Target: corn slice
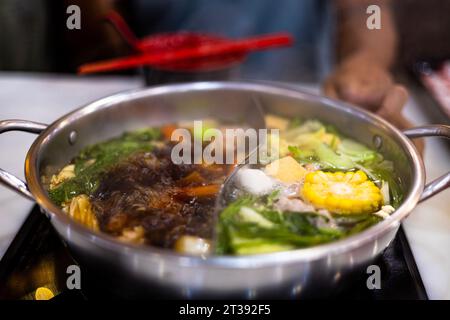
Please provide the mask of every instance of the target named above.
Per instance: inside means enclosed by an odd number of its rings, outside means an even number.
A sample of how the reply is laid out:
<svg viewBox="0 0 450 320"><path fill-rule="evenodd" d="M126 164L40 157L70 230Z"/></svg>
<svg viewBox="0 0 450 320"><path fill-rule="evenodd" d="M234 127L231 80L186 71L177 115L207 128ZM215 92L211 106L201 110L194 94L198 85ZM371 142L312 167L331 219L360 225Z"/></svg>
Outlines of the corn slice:
<svg viewBox="0 0 450 320"><path fill-rule="evenodd" d="M74 197L71 201L69 208L69 214L71 218L89 228L96 231L99 229L98 224L97 218L93 212L91 204L87 195L81 195Z"/></svg>
<svg viewBox="0 0 450 320"><path fill-rule="evenodd" d="M305 182L300 192L301 196L317 208L326 209L331 212L345 214L369 213L377 211L380 207L382 203L382 197L380 189L371 181L369 180L364 172L359 170L355 172L329 172L317 171L308 173L305 178Z"/></svg>

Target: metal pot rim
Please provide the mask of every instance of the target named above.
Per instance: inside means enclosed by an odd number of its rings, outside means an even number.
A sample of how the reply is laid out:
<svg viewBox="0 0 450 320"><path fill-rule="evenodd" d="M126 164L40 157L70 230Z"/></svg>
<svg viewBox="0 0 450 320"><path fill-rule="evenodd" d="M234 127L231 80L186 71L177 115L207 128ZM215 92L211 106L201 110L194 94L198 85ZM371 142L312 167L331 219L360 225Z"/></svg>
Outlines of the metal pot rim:
<svg viewBox="0 0 450 320"><path fill-rule="evenodd" d="M50 220L54 219L70 228L70 233L75 233L98 246L119 253L127 255L132 254L144 255L150 259L164 259L169 262L185 266L195 266L199 265L223 268L247 268L272 267L281 263L297 263L303 261L311 261L346 252L376 240L383 233L398 227L402 219L406 217L417 204L424 188L425 178L424 164L412 142L400 131L383 119L367 111L357 108L345 103L284 86L257 82L198 82L196 83L167 85L129 91L106 97L81 107L63 116L51 124L36 138L28 152L25 163L25 175L29 188L37 203L48 213ZM410 156L414 174L409 192L401 205L391 217L362 232L347 238L330 243L307 248L267 254L244 256L211 256L205 258L181 255L169 250L123 243L104 233L95 233L75 222L49 199L37 173L37 162L41 145L52 138L52 133L62 128L68 123L95 111L109 106L118 102L154 94L169 93L174 91L181 92L206 89L244 89L252 91L280 94L321 103L328 105L343 112L352 112L375 123L401 144Z"/></svg>

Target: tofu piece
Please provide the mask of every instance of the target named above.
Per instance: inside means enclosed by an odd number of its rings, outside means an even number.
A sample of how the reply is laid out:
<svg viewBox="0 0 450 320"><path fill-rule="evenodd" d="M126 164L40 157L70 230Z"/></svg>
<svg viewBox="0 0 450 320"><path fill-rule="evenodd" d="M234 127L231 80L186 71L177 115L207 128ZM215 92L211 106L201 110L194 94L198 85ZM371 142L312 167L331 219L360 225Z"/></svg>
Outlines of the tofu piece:
<svg viewBox="0 0 450 320"><path fill-rule="evenodd" d="M290 156L287 156L274 161L265 167L265 172L276 179L281 181L285 183L293 183L298 182L304 178L308 171L299 164L295 159Z"/></svg>
<svg viewBox="0 0 450 320"><path fill-rule="evenodd" d="M265 120L267 128L274 129L278 129L281 131L285 130L287 129L289 124L289 120L285 118L270 114L265 116Z"/></svg>

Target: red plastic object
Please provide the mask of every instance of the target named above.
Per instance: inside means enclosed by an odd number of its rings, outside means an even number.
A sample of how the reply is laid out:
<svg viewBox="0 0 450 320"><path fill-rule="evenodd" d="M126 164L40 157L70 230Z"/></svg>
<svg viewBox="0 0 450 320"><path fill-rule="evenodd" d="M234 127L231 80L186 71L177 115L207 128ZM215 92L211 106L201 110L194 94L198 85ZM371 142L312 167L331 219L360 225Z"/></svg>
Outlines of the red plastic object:
<svg viewBox="0 0 450 320"><path fill-rule="evenodd" d="M185 32L173 33L164 33L150 36L139 40L130 28L121 15L114 11L110 11L105 18L112 24L122 37L136 53L150 53L165 52L173 50L192 48L207 44L226 43L229 39L215 35L200 33ZM162 65L155 64L152 66L159 69L173 71L204 71L225 68L234 64L242 62L246 58L246 53L235 53L222 56L212 57L208 59L194 59L182 61L174 63L160 64Z"/></svg>
<svg viewBox="0 0 450 320"><path fill-rule="evenodd" d="M173 63L179 63L203 58L222 57L232 54L245 54L251 51L262 50L270 48L286 46L292 44L293 40L289 34L283 33L268 35L254 37L240 40L201 44L201 45L172 50L162 51L151 53L146 52L143 54L129 57L97 62L84 65L79 68L79 72L82 74L115 70L121 70L143 65L155 65L160 66L169 65Z"/></svg>
<svg viewBox="0 0 450 320"><path fill-rule="evenodd" d="M240 40L232 40L215 35L200 33L185 32L156 34L142 39L138 39L121 16L116 11L112 11L105 17L116 29L135 52L135 56L91 63L83 65L79 68L79 73L83 74L125 69L143 65L147 65L162 70L187 72L216 70L226 68L234 64L242 62L250 51L290 45L293 41L292 37L286 33L262 36Z"/></svg>
<svg viewBox="0 0 450 320"><path fill-rule="evenodd" d="M174 52L178 50L193 49L210 45L231 43L228 39L214 35L191 33L185 31L180 33L172 33L160 34L145 38L139 43L139 50L144 53L155 53ZM201 71L214 70L228 67L234 64L240 63L247 57L247 52L235 52L233 53L225 54L207 57L203 57L186 59L169 63L153 63L152 66L158 69L173 71Z"/></svg>

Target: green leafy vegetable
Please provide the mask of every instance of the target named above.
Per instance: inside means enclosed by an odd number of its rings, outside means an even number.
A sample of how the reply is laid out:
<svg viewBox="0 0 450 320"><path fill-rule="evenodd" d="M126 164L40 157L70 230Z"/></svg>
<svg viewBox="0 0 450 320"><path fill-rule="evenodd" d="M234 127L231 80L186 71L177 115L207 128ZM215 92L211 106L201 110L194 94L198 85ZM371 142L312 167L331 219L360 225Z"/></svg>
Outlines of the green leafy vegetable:
<svg viewBox="0 0 450 320"><path fill-rule="evenodd" d="M233 219L240 211L241 207L253 204L256 200L256 198L250 196L246 196L239 199L235 201L230 204L220 213L219 222L217 226L217 238L216 245L215 249L217 254L224 254L230 252L231 250L230 242L231 238L230 230L228 226L232 223Z"/></svg>
<svg viewBox="0 0 450 320"><path fill-rule="evenodd" d="M325 168L336 170L351 170L355 168L355 162L349 157L344 154L340 154L336 153L333 149L324 143L319 143L314 150L321 163Z"/></svg>
<svg viewBox="0 0 450 320"><path fill-rule="evenodd" d="M219 218L217 230L218 234L216 245L216 253L221 254L249 254L264 253L312 246L318 244L329 242L345 236L345 232L339 229L320 227L317 225L319 220L327 220L327 218L312 212L308 213L288 212L283 212L273 209L272 205L268 204L269 196L265 199L256 199L252 197L244 197L232 203L224 209Z"/></svg>
<svg viewBox="0 0 450 320"><path fill-rule="evenodd" d="M374 225L382 220L383 219L379 217L374 215L371 215L366 219L359 222L354 225L347 233L349 236L355 234L359 233L364 230L368 228L373 225Z"/></svg>
<svg viewBox="0 0 450 320"><path fill-rule="evenodd" d="M289 128L287 134L294 136L296 136L300 134L317 132L318 131L324 129L325 127L320 121L316 120L310 120L304 121L302 122L300 118L295 118L290 121L288 128Z"/></svg>
<svg viewBox="0 0 450 320"><path fill-rule="evenodd" d="M293 158L297 160L298 162L303 164L306 163L311 163L319 161L313 150L307 150L299 147L293 146L289 146L288 149Z"/></svg>
<svg viewBox="0 0 450 320"><path fill-rule="evenodd" d="M279 196L282 190L278 189L276 190L275 190L268 195L267 194L267 199L266 199L268 206L272 206Z"/></svg>
<svg viewBox="0 0 450 320"><path fill-rule="evenodd" d="M121 137L87 147L73 160L75 167L75 177L63 182L55 188L49 191L49 195L52 200L59 205L78 195L83 194L91 195L97 189L101 175L107 171L114 164L136 152L143 151L150 151L153 147L150 142L160 138L160 130L151 128L127 133L123 134Z"/></svg>
<svg viewBox="0 0 450 320"><path fill-rule="evenodd" d="M330 147L326 143L319 142L311 148L303 148L295 146L289 146L288 149L294 158L301 163L316 163L324 170L350 170L354 169L356 165L354 161L349 157L343 154L338 154Z"/></svg>
<svg viewBox="0 0 450 320"><path fill-rule="evenodd" d="M388 182L390 198L390 203L394 208L398 208L403 200L402 181L394 175L394 167L392 162L388 160L384 160L380 161L375 160L373 161L367 162L359 168L366 172L369 177L376 182L380 184L384 180L387 184Z"/></svg>
<svg viewBox="0 0 450 320"><path fill-rule="evenodd" d="M367 161L371 161L375 159L380 156L377 152L369 148L362 144L350 139L342 139L340 144L338 145L337 150L339 153L348 157L354 162L363 163Z"/></svg>

